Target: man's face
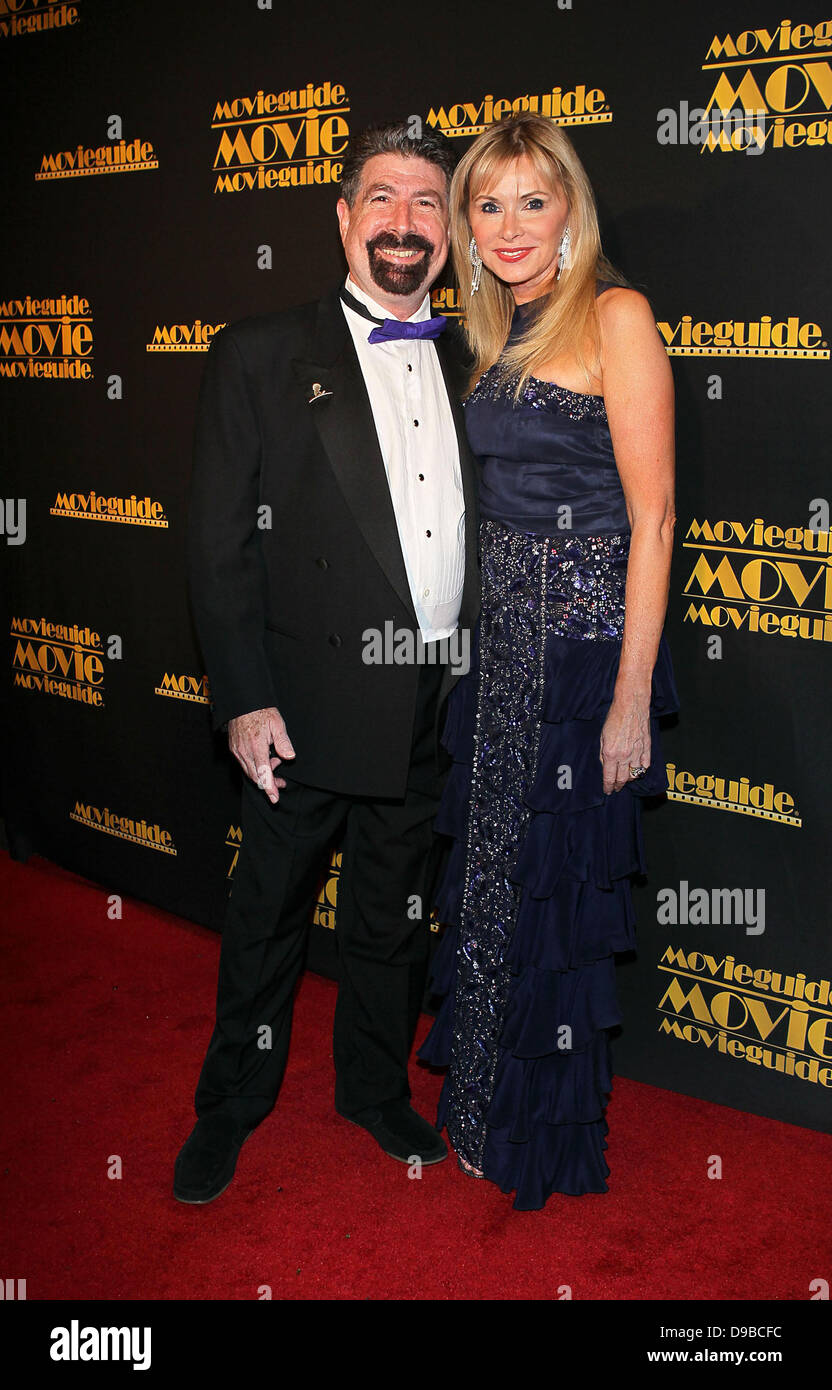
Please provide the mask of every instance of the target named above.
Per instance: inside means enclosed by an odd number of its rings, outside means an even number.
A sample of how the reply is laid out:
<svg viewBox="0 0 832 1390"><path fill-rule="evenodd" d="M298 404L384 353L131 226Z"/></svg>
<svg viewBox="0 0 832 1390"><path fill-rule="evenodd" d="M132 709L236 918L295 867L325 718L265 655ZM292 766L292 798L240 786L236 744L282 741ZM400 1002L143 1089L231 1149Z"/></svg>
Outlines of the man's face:
<svg viewBox="0 0 832 1390"><path fill-rule="evenodd" d="M413 313L445 263L449 248L447 187L445 174L438 166L418 156L408 157L397 154L381 154L371 157L363 167L361 184L351 209L342 197L337 205L341 237L352 278L362 290L401 319Z"/></svg>

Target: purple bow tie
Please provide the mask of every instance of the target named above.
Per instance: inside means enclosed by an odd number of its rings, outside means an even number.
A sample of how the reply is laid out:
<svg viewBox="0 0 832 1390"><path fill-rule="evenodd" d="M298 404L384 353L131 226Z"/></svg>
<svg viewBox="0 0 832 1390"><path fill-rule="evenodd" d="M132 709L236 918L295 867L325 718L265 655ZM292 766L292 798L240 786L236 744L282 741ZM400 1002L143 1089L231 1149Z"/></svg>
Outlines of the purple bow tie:
<svg viewBox="0 0 832 1390"><path fill-rule="evenodd" d="M401 321L394 319L384 319L368 336L369 344L406 339L415 339L436 338L446 328L447 320L443 315L420 321Z"/></svg>
<svg viewBox="0 0 832 1390"><path fill-rule="evenodd" d="M416 322L400 320L389 318L382 320L375 317L346 289L341 289L341 298L348 306L371 322L376 325L368 336L368 342L372 344L407 339L435 339L443 332L447 325L447 320L443 315Z"/></svg>

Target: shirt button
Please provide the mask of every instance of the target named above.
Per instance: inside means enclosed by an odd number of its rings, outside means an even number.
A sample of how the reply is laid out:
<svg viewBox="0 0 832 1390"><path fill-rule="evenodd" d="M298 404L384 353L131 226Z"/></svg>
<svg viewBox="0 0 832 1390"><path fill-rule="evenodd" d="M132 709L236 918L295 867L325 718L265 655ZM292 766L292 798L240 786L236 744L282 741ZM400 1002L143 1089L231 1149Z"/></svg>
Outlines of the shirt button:
<svg viewBox="0 0 832 1390"><path fill-rule="evenodd" d="M336 633L332 633L329 637L329 643L334 647L340 647L342 644L342 640L340 636Z"/></svg>
<svg viewBox="0 0 832 1390"><path fill-rule="evenodd" d="M326 570L329 566L329 562L323 557L319 557L316 561L317 566L322 570Z"/></svg>
<svg viewBox="0 0 832 1390"><path fill-rule="evenodd" d="M431 532L430 530L426 530L426 537L429 538L431 537Z"/></svg>
<svg viewBox="0 0 832 1390"><path fill-rule="evenodd" d="M413 423L415 427L418 427L419 426L419 422L418 420L414 420Z"/></svg>
<svg viewBox="0 0 832 1390"><path fill-rule="evenodd" d="M430 589L426 587L423 591L423 596L427 598L430 594Z"/></svg>
<svg viewBox="0 0 832 1390"><path fill-rule="evenodd" d="M424 474L420 473L419 472L418 477L419 481L424 481Z"/></svg>
<svg viewBox="0 0 832 1390"><path fill-rule="evenodd" d="M413 369L411 364L409 363L408 362L407 367L408 372L412 372Z"/></svg>

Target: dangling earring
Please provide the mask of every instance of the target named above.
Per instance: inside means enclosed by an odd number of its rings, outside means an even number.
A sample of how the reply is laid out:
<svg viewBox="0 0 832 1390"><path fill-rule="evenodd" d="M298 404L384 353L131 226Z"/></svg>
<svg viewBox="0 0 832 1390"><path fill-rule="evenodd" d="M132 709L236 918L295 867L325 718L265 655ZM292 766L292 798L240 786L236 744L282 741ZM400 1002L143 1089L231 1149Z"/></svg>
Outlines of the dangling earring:
<svg viewBox="0 0 832 1390"><path fill-rule="evenodd" d="M571 258L570 254L571 232L568 224L561 239L559 247L559 264L555 279L559 280L564 269L569 267Z"/></svg>
<svg viewBox="0 0 832 1390"><path fill-rule="evenodd" d="M480 282L482 266L482 261L477 248L475 237L472 235L469 245L469 257L473 268L472 272L471 289L472 294L476 293L480 286Z"/></svg>

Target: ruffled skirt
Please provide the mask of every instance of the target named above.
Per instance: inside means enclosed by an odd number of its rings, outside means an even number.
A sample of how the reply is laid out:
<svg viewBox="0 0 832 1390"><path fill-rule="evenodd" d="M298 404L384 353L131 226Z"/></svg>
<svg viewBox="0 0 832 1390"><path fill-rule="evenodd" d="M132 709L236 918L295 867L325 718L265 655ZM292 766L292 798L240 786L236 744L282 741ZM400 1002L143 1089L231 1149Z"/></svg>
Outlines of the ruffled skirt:
<svg viewBox="0 0 832 1390"><path fill-rule="evenodd" d="M483 603L470 669L451 692L443 742L453 759L435 828L453 840L437 903L438 920L449 924L434 958L432 990L444 1000L419 1057L447 1069L437 1119L460 1156L515 1198L515 1209L539 1209L551 1193L607 1192L605 1105L612 1086L609 1029L620 1023L613 954L635 947L630 878L645 869L640 816L642 797L660 795L667 787L657 719L678 705L669 651L662 637L653 675L650 766L645 776L605 796L599 754L601 730L613 696L623 628L628 536L533 536L484 520L481 531Z"/></svg>

